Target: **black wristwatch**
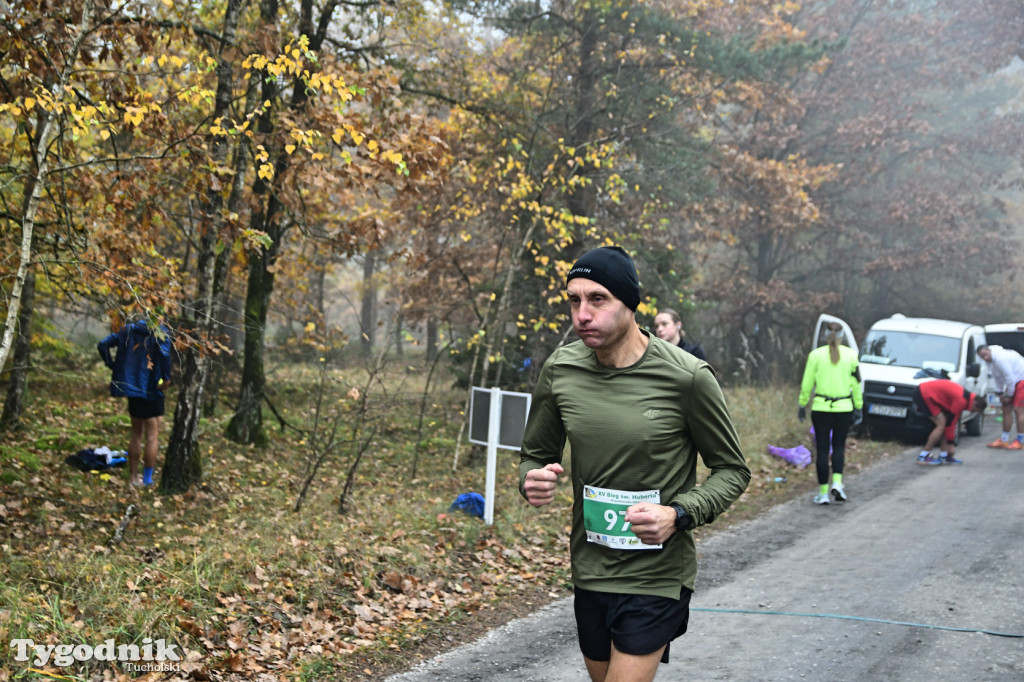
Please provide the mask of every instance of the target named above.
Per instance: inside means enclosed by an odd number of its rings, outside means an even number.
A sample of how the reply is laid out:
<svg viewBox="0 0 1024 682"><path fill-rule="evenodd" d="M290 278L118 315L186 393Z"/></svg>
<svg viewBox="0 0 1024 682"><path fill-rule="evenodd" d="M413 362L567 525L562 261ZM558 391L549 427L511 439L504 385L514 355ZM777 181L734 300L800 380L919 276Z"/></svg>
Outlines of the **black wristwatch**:
<svg viewBox="0 0 1024 682"><path fill-rule="evenodd" d="M681 505L677 503L671 503L670 505L676 512L675 527L677 531L682 531L686 530L690 527L692 519Z"/></svg>

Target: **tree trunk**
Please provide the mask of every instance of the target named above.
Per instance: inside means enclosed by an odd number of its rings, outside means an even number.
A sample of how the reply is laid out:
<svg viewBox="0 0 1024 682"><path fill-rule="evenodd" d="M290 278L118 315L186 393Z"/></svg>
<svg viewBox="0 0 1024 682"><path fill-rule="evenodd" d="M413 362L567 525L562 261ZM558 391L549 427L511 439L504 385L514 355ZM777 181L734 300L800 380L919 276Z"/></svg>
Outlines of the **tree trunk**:
<svg viewBox="0 0 1024 682"><path fill-rule="evenodd" d="M771 327L774 321L771 308L758 308L755 315L755 327L753 348L757 357L753 367L752 378L759 383L765 383L769 378L776 358L771 347ZM762 231L758 239L758 250L756 256L756 281L758 286L767 289L774 274L772 269L774 244L772 235L766 231ZM769 305L764 302L760 305Z"/></svg>
<svg viewBox="0 0 1024 682"><path fill-rule="evenodd" d="M18 335L14 338L13 359L3 412L0 416L0 431L13 431L20 427L30 364L30 344L33 327L35 282L35 272L29 269L23 286L18 322Z"/></svg>
<svg viewBox="0 0 1024 682"><path fill-rule="evenodd" d="M179 389L171 434L160 479L160 492L173 494L184 492L200 481L202 476L201 450L197 447L200 417L202 412L202 397L209 366L209 358L201 356L196 348L188 348L183 355Z"/></svg>
<svg viewBox="0 0 1024 682"><path fill-rule="evenodd" d="M36 127L38 132L34 144L29 135L29 142L32 146L34 173L28 180L24 203L21 213L21 244L18 267L7 303L7 314L0 343L0 370L5 366L12 348L15 333L19 321L22 298L32 262L32 249L36 216L45 188L45 181L50 169L49 146L56 137L59 127L53 114L40 109ZM92 29L93 12L95 8L94 0L88 0L82 4L81 23L70 47L63 56L64 71L55 75L56 82L51 85L59 100L64 98L63 86L67 77L77 66L77 61L84 41Z"/></svg>
<svg viewBox="0 0 1024 682"><path fill-rule="evenodd" d="M317 269L315 273L313 282L316 310L324 327L323 332L327 333L328 326L326 298L326 278L329 265L326 258L321 257L318 252L316 259Z"/></svg>
<svg viewBox="0 0 1024 682"><path fill-rule="evenodd" d="M884 317L898 311L893 309L892 295L895 277L895 272L891 269L885 269L874 274L870 279L869 299L871 303L870 309L876 317ZM879 229L880 239L879 252L884 253L893 248L893 228L890 226Z"/></svg>
<svg viewBox="0 0 1024 682"><path fill-rule="evenodd" d="M578 59L579 63L575 81L575 107L574 118L576 122L571 139L573 146L579 149L594 143L594 120L598 69L603 68L603 61L597 54L598 37L601 30L597 10L588 9L583 12ZM595 214L596 192L592 185L583 184L571 189L567 203L570 210L574 215L590 217ZM589 166L580 173L593 174Z"/></svg>
<svg viewBox="0 0 1024 682"><path fill-rule="evenodd" d="M268 440L263 429L262 408L265 392L265 382L263 358L267 314L273 289L274 276L266 268L274 259L282 232L277 225L277 199L262 176L258 172L252 184L254 210L250 219L252 230L265 232L270 238L272 244L265 250L250 254L244 314L244 328L245 334L242 376L235 412L226 429L225 436L234 442L264 447ZM268 28L274 27L277 21L277 3L272 0L263 0L260 5L261 19ZM277 102L279 92L276 81L263 75L261 86L261 100L265 102ZM275 130L271 110L268 106L259 117L257 126L260 133L269 136ZM274 160L274 177L279 177L288 164L285 155L279 151Z"/></svg>
<svg viewBox="0 0 1024 682"><path fill-rule="evenodd" d="M226 430L226 436L236 442L264 447L268 440L263 429L262 408L265 392L263 356L267 317L275 276L268 269L275 261L287 229L281 222L282 203L265 180L257 174L252 187L254 209L250 223L254 230L264 232L270 239L270 244L264 251L250 256L245 311L245 338L242 382L236 411ZM301 0L299 12L299 33L310 38L309 50L318 53L325 35L314 32L317 26L327 27L337 3L327 3L317 25L312 22L313 4L311 0ZM303 108L308 98L307 87L301 78L295 77L292 82L289 109L296 112ZM278 3L274 0L262 0L260 5L261 19L268 28L274 27L278 19ZM281 93L276 79L264 77L261 89L261 101L279 102ZM281 147L274 154L274 178L284 178L291 157ZM267 107L258 119L257 127L261 135L271 136L275 130L272 108Z"/></svg>
<svg viewBox="0 0 1024 682"><path fill-rule="evenodd" d="M211 354L201 354L199 345L216 331L215 313L217 292L222 291L226 268L217 268L216 249L224 224L223 198L211 181L203 199L200 247L197 257L197 290L192 317L197 340L183 350L176 409L174 413L172 430L160 479L160 491L164 493L178 493L186 491L201 480L202 471L201 452L197 447L203 395L211 366ZM217 88L214 113L214 119L227 114L233 97L233 62L225 58L223 49L217 68ZM234 45L234 39L244 0L229 0L225 10L222 47ZM223 136L211 136L210 145L214 169L222 167L229 156L229 143ZM243 173L235 172L232 178L228 209L236 206L240 199Z"/></svg>
<svg viewBox="0 0 1024 682"><path fill-rule="evenodd" d="M771 347L771 326L773 322L772 312L768 310L759 310L755 316L755 330L753 347L756 355L756 361L753 366L752 379L759 384L765 384L770 379L775 360L775 354Z"/></svg>
<svg viewBox="0 0 1024 682"><path fill-rule="evenodd" d="M376 261L374 252L370 251L365 255L363 271L363 294L361 304L361 311L360 322L362 330L361 338L363 355L369 358L375 345L376 331L376 287L374 281L375 267Z"/></svg>
<svg viewBox="0 0 1024 682"><path fill-rule="evenodd" d="M403 340L404 326L404 314L401 308L399 308L394 317L394 328L393 333L396 356L400 358L404 356L404 347Z"/></svg>
<svg viewBox="0 0 1024 682"><path fill-rule="evenodd" d="M190 344L182 353L180 383L172 430L160 479L160 492L173 494L184 492L202 479L201 450L197 447L203 395L211 365L210 355L202 353L197 344ZM214 310L214 292L217 288L216 283L215 250L220 223L220 196L213 191L209 196L206 214L214 219L201 236L197 264L197 293L195 303L195 330L199 339L204 339L217 325L210 315L204 312ZM214 157L223 160L227 153L214 146ZM242 0L232 0L228 7L236 4Z"/></svg>
<svg viewBox="0 0 1024 682"><path fill-rule="evenodd" d="M214 273L214 290L213 295L214 313L212 323L216 336L225 340L228 347L233 347L230 338L234 325L227 322L229 312L227 304L227 276L229 272L229 250L225 249L217 254ZM202 403L202 414L211 418L216 410L220 395L221 386L230 366L236 367L232 357L226 354L216 356L216 361L211 361ZM246 164L245 153L236 146L235 176L244 177ZM233 194L240 196L240 186Z"/></svg>
<svg viewBox="0 0 1024 682"><path fill-rule="evenodd" d="M432 316L427 319L426 326L426 358L427 362L433 362L438 352L437 340L438 328L438 321Z"/></svg>
<svg viewBox="0 0 1024 682"><path fill-rule="evenodd" d="M245 341L240 393L235 413L226 428L226 437L235 442L265 447L268 440L263 428L262 409L265 392L265 380L263 356L267 315L273 290L274 274L268 271L268 263L273 255L268 251L251 255L245 309Z"/></svg>

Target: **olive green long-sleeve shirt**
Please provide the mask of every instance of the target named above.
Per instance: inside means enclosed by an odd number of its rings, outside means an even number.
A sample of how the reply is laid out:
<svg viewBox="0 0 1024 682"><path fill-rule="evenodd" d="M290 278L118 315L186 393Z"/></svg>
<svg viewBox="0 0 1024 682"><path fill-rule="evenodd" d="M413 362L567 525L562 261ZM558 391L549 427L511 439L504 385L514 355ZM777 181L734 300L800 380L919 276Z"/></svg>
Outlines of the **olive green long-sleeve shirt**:
<svg viewBox="0 0 1024 682"><path fill-rule="evenodd" d="M579 341L558 349L544 365L534 394L521 452L520 493L528 471L562 460L564 445L569 440L574 501L571 540L572 578L575 586L594 591L655 595L678 599L681 586L693 590L697 571L696 550L691 530L676 533L659 549L617 549L589 541L584 523L584 489L600 488L621 491L657 491L660 504L680 503L693 520L691 528L711 522L742 494L751 478L721 390L710 365L652 335L646 351L638 362L624 369L600 366L593 351ZM703 485L695 486L698 455L712 472Z"/></svg>

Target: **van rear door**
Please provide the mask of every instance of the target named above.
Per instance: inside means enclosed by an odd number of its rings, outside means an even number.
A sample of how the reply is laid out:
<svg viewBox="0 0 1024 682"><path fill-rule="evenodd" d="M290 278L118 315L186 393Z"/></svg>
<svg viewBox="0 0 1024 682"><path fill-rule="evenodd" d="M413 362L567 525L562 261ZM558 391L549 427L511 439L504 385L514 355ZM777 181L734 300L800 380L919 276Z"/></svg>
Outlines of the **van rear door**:
<svg viewBox="0 0 1024 682"><path fill-rule="evenodd" d="M858 344L849 325L843 319L826 314L821 314L817 321L812 349L828 344L825 338L826 325L833 322L840 324L842 326L844 334L843 344L858 351Z"/></svg>
<svg viewBox="0 0 1024 682"><path fill-rule="evenodd" d="M1024 356L1024 323L1001 323L999 324L991 324L985 326L985 335L988 344L1001 346L1005 348L1014 350Z"/></svg>

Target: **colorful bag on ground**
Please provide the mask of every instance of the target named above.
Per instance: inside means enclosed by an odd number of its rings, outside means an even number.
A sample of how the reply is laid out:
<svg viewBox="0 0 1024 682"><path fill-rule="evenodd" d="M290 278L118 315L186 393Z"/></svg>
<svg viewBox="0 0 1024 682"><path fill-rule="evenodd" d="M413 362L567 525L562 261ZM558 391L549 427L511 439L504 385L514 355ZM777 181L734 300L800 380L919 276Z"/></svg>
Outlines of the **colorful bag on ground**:
<svg viewBox="0 0 1024 682"><path fill-rule="evenodd" d="M802 469L810 463L812 458L810 452L805 446L801 445L788 449L769 445L766 450L770 454L778 456L790 463Z"/></svg>
<svg viewBox="0 0 1024 682"><path fill-rule="evenodd" d="M87 448L67 457L65 463L82 471L99 471L114 467L123 466L126 461L127 451L113 451L105 446L97 449Z"/></svg>

